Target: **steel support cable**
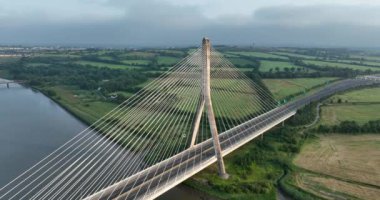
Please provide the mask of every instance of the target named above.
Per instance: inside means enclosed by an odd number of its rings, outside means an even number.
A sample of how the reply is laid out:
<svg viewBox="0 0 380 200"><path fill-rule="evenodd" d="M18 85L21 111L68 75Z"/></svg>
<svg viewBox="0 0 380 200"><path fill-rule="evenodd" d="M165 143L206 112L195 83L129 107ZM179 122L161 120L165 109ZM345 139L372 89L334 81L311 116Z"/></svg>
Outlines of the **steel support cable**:
<svg viewBox="0 0 380 200"><path fill-rule="evenodd" d="M180 153L182 149L180 149L181 145L182 143L183 145L183 141L184 137L178 137L180 138L177 139L181 138L181 141L178 143L180 144L179 146L176 142L175 145L167 145L169 146L173 146L173 147L177 146L176 155L179 151ZM191 120L191 113L190 116L187 117L187 121L192 122L187 124L193 125L192 124L194 123L194 118L195 120L194 116ZM192 102L195 103L198 101L198 98L192 98ZM147 192L145 192L146 195L147 193L148 192L152 182L151 180L149 186L148 184L148 188ZM186 138L187 138L185 142L185 143L187 146L188 140L190 138L192 137L185 137ZM186 133L187 131L185 127L184 125L182 129L185 129ZM154 174L154 176L156 175L158 170L156 170ZM145 181L147 177L147 176L146 176L143 183L142 183L143 185ZM137 196L139 194L140 190L137 192ZM201 86L201 84L199 84L199 89ZM190 133L192 132L187 132ZM144 196L143 199L145 196L144 194ZM186 149L186 145L185 147ZM140 188L141 190L141 187Z"/></svg>
<svg viewBox="0 0 380 200"><path fill-rule="evenodd" d="M177 172L177 174L178 174L178 173Z"/></svg>
<svg viewBox="0 0 380 200"><path fill-rule="evenodd" d="M220 55L219 58L223 60L224 61L220 63L222 63L230 67L231 67L232 70L239 73L241 76L247 78L251 84L255 85L260 89L262 90L262 87L257 85L258 84L253 81L243 73L241 72L235 67L234 66L231 62L218 52L213 51L215 52L213 53ZM265 93L269 99L274 99L272 95L269 93L264 91L264 95Z"/></svg>
<svg viewBox="0 0 380 200"><path fill-rule="evenodd" d="M263 90L263 89L254 82L243 73L239 71L236 67L234 67L232 63L220 56L219 55L219 59L221 59L225 61L226 62L220 62L224 67L229 68L230 68L229 72L231 72L230 74L234 75L234 79L238 79L239 77L243 77L246 81L242 83L246 85L250 88L255 88L255 89L258 93L261 91L263 95L267 96L270 100L274 100L272 96L269 96L268 92L264 91ZM267 105L271 110L273 107L274 106L269 106Z"/></svg>
<svg viewBox="0 0 380 200"><path fill-rule="evenodd" d="M239 91L242 86L243 88L244 84L247 88L251 89L251 91L256 91L254 90L258 91L254 93L260 93L260 91L253 85L251 85L247 84L247 81L248 81L249 84L249 80L242 80L244 81L239 85L240 87L240 89L237 84L230 84L235 87L235 88L232 88L231 86L230 90L237 88L236 89L236 91ZM254 98L252 102L247 102L250 104L254 107L260 106L259 107L265 106L263 107L267 109L271 109L273 108L265 104L263 105L259 103L256 102L258 102L257 98ZM228 73L229 77L230 78L225 81L231 82L231 80L236 78L237 77L233 75L235 74ZM220 103L216 102L216 105L219 106L219 104ZM249 96L253 98L253 95L249 95ZM244 109L244 111L249 111L246 109ZM216 89L215 91L217 91Z"/></svg>
<svg viewBox="0 0 380 200"><path fill-rule="evenodd" d="M121 168L118 170L121 171L119 170L123 168ZM158 132L160 132L159 130ZM119 172L117 172L119 173L121 172ZM162 131L161 130L161 132L162 132Z"/></svg>
<svg viewBox="0 0 380 200"><path fill-rule="evenodd" d="M178 176L178 174L179 170L178 172L179 168L177 171L176 180ZM188 161L186 164L186 167L185 171L187 171L187 167ZM184 157L181 157L181 162L183 158ZM188 156L188 158L190 154L189 152ZM167 182L169 181L168 179ZM173 167L172 166L172 168L173 168ZM170 172L171 174L171 171ZM170 175L169 176L170 178ZM160 179L160 181L161 181L161 180ZM160 183L160 182L159 181L159 183Z"/></svg>
<svg viewBox="0 0 380 200"><path fill-rule="evenodd" d="M229 83L233 83L232 79L234 79L234 77L230 76L226 79L224 79L224 82L226 86L229 86L229 91L221 90L213 88L211 89L213 90L215 94L226 94L230 97L228 98L221 98L224 99L236 99L236 98L232 92L239 91L244 85L244 83L238 84L240 85L234 84L227 84ZM238 107L232 102L231 106L235 109L231 109L234 110L239 110L240 112L247 113L252 113L246 108L242 109L240 106ZM246 102L255 109L258 105L261 106L260 104L257 104L253 95L249 95L249 98L252 98L253 101ZM219 101L215 102L216 107L218 107L222 106L221 102L217 102ZM253 94L253 88L249 87L248 88L249 90L250 88Z"/></svg>
<svg viewBox="0 0 380 200"><path fill-rule="evenodd" d="M77 144L83 138L85 138L86 134L85 134L79 139L77 139L79 136L86 132L86 130L90 129L90 128L95 126L97 123L102 122L99 124L104 124L103 118L104 120L107 116L109 119L115 115L119 111L128 105L128 103L126 104L127 101L135 97L140 94L144 94L144 91L140 91L129 99L127 100L123 103L116 107L112 110L89 127L77 135L67 142L61 146L56 150L47 156L42 160L30 168L22 174L17 177L12 181L6 185L2 188L0 190L1 191L5 189L13 183L41 164L46 160L51 157L57 152L68 145L71 141L75 140L74 144L73 144L69 146L69 148L73 146L76 142ZM55 156L52 160L45 164L26 178L25 178L19 183L9 190L4 194L0 197L0 199L2 198L25 181L32 177L37 172L61 155L62 155L64 151L59 154ZM164 74L159 77L163 77L167 75L168 74ZM149 84L147 85L153 85L154 81ZM89 130L91 131L87 133L89 133L93 132L93 130Z"/></svg>
<svg viewBox="0 0 380 200"><path fill-rule="evenodd" d="M101 169L102 167L102 171L99 175L96 170L94 173L93 171L93 175L92 173L91 177L87 177L87 180L91 180L90 179L95 173L99 176L103 174L104 170L105 171L110 172L109 175L110 176L114 175L112 173L116 167L116 165L114 165L112 164L118 160L120 161L118 162L120 165L121 160L125 158L123 158L119 159L118 157L120 156L116 155L116 156L112 156L114 157L112 161L107 164L109 166L107 166L103 168L103 166L100 166ZM110 166L113 168L109 171ZM146 139L142 139L143 142ZM99 182L97 181L93 181L93 183L95 182ZM84 184L83 182L82 185ZM87 187L90 188L92 187ZM159 130L158 132L160 132ZM112 165L114 166L112 167ZM107 176L106 178L108 178ZM157 134L158 136L158 133Z"/></svg>
<svg viewBox="0 0 380 200"><path fill-rule="evenodd" d="M192 87L194 86L189 86ZM158 133L157 135L159 135Z"/></svg>
<svg viewBox="0 0 380 200"><path fill-rule="evenodd" d="M160 132L162 131L157 131ZM120 169L122 169L121 167Z"/></svg>
<svg viewBox="0 0 380 200"><path fill-rule="evenodd" d="M128 181L127 184L129 183ZM123 188L123 190L124 190L124 189Z"/></svg>
<svg viewBox="0 0 380 200"><path fill-rule="evenodd" d="M264 91L263 88L253 81L248 78L245 74L240 72L241 76L242 76L250 80L249 82L253 85L259 90L263 92L262 94L263 94L270 100L274 100L273 96L272 95L272 94L267 91ZM229 61L226 59L222 57L220 58L224 60L224 62L222 62L228 66L233 66L233 64ZM234 71L239 71L234 67L233 67ZM273 105L274 108L277 105Z"/></svg>
<svg viewBox="0 0 380 200"><path fill-rule="evenodd" d="M242 110L238 107L239 108L235 108L235 106L231 105L234 109L232 110L235 110L234 112L236 115L236 110L237 110L240 109L238 110L242 113L244 113L243 118L247 119L249 115L252 115L252 113L247 110L249 109L244 109ZM223 107L221 104L215 103L215 109L222 113L223 113L223 115L227 116L227 112L229 115L231 111L229 112L222 108ZM231 97L232 94L225 91L220 91L218 92L217 90L213 92L216 94L217 93L223 94L224 96L225 97L221 99L229 99L225 96ZM229 127L231 128L224 130L226 131L235 126L241 123L237 119L233 118L228 120L232 121L231 122L232 124L233 125ZM255 104L251 104L255 107L257 106ZM233 142L229 139L230 144Z"/></svg>

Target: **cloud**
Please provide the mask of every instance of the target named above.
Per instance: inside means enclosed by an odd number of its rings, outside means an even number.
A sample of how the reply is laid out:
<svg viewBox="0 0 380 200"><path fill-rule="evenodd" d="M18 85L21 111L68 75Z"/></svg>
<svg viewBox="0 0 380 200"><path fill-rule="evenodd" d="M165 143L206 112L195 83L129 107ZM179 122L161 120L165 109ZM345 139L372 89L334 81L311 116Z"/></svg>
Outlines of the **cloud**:
<svg viewBox="0 0 380 200"><path fill-rule="evenodd" d="M359 25L378 26L380 25L380 21L375 19L380 19L380 6L346 5L314 5L312 6L278 6L263 8L256 11L254 15L256 23L280 25L301 26L307 26L325 24L344 24Z"/></svg>
<svg viewBox="0 0 380 200"><path fill-rule="evenodd" d="M218 0L202 1L198 0L181 2L170 0L159 1L151 0L67 0L65 4L58 0L51 0L46 4L47 0L35 0L20 7L20 12L13 13L16 5L25 0L16 0L4 2L0 0L0 43L35 44L79 44L100 45L167 46L194 45L198 44L203 36L209 36L215 44L234 44L247 45L253 42L263 45L342 46L380 46L380 11L380 5L374 4L359 4L356 0L338 1L334 4L329 3L319 4L314 1L274 0L270 2L262 0L253 1L247 0L232 1ZM31 7L24 15L22 11L25 6Z"/></svg>

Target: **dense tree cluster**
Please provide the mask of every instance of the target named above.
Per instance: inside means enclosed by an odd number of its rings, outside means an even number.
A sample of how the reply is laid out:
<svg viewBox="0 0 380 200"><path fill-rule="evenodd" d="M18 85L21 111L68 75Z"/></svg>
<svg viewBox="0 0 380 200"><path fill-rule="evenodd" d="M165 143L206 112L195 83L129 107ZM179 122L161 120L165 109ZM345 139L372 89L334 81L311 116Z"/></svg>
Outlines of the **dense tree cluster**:
<svg viewBox="0 0 380 200"><path fill-rule="evenodd" d="M319 125L314 131L321 133L345 133L350 134L371 133L380 133L380 120L375 120L373 121L368 121L368 122L363 124L363 125L358 124L356 121L343 121L337 125L327 126L329 125Z"/></svg>
<svg viewBox="0 0 380 200"><path fill-rule="evenodd" d="M135 71L93 67L80 65L73 63L67 63L55 62L51 64L37 65L31 67L26 64L30 62L28 59L24 58L17 63L10 65L0 65L0 68L7 69L14 79L19 80L28 80L32 86L42 86L47 85L51 86L58 85L63 85L76 86L84 90L91 90L100 89L106 92L125 91L136 92L136 85L141 83L147 80L148 76L147 74Z"/></svg>

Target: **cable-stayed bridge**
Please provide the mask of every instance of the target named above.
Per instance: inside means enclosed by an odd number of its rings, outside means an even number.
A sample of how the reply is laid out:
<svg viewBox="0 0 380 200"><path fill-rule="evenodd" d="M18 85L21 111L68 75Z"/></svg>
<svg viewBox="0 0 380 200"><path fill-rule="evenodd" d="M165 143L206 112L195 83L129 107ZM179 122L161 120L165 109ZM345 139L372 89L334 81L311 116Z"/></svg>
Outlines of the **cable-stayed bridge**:
<svg viewBox="0 0 380 200"><path fill-rule="evenodd" d="M280 106L258 79L248 77L216 51L212 49L208 39L204 39L201 47L195 50L168 71L154 80L137 93L18 177L0 189L0 199L149 199L153 199L173 187L210 165L217 162L220 178L229 178L224 168L223 157L263 133L292 116L305 105L340 91L380 82L379 76L367 76L335 82L312 94Z"/></svg>

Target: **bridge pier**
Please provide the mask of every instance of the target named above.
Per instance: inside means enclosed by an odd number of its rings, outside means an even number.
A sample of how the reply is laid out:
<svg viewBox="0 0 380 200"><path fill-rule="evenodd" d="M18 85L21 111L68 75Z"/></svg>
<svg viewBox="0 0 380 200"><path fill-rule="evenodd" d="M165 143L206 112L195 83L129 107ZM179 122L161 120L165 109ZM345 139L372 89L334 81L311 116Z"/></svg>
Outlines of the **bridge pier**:
<svg viewBox="0 0 380 200"><path fill-rule="evenodd" d="M203 65L204 63L202 76L203 82L203 86L202 90L205 103L205 105L211 133L213 140L214 147L219 171L219 176L224 179L228 179L228 174L226 173L220 145L219 136L216 124L215 116L213 110L211 98L210 81L210 67L211 63L210 61L211 51L211 47L209 39L205 38L204 37L202 43L203 55Z"/></svg>
<svg viewBox="0 0 380 200"><path fill-rule="evenodd" d="M9 87L10 89L9 83L6 83L8 89Z"/></svg>

